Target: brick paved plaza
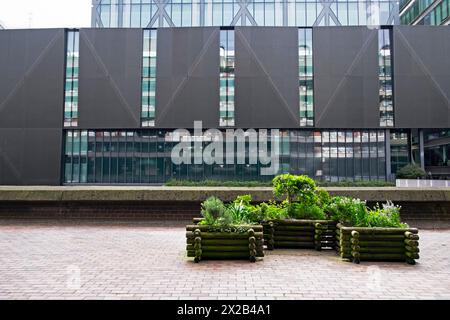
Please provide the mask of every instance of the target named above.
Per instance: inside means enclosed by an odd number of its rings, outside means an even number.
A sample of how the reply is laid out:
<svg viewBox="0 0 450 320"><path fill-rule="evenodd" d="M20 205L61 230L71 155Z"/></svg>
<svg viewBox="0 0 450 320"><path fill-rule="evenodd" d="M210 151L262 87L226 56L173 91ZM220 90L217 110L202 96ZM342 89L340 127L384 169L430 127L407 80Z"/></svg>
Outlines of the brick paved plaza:
<svg viewBox="0 0 450 320"><path fill-rule="evenodd" d="M450 299L450 230L433 231L421 230L421 258L416 266L410 266L404 263L373 263L363 262L359 265L341 261L334 252L317 252L309 250L279 250L268 252L263 261L253 264L243 261L206 261L196 265L185 257L185 231L182 223L171 225L146 222L139 223L85 222L62 222L0 221L0 299L323 299Z"/></svg>

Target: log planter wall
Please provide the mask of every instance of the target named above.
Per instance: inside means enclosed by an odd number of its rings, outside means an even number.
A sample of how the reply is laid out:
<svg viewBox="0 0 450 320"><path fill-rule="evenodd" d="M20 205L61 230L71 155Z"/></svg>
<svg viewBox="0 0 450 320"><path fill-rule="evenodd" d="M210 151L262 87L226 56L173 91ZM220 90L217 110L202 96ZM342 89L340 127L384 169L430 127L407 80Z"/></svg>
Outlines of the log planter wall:
<svg viewBox="0 0 450 320"><path fill-rule="evenodd" d="M318 250L327 249L325 248L333 249L335 246L336 222L329 220L302 220L286 219L284 220L273 220L263 223L264 229L264 239L268 250L272 250L276 248L309 248Z"/></svg>
<svg viewBox="0 0 450 320"><path fill-rule="evenodd" d="M355 263L365 260L396 261L404 261L410 264L415 264L415 260L419 258L419 240L418 229L410 228L411 229L393 228L374 228L346 227L338 223L336 231L336 248L342 259L350 259Z"/></svg>
<svg viewBox="0 0 450 320"><path fill-rule="evenodd" d="M261 225L243 226L232 228L240 231L232 232L216 232L217 228L204 225L189 225L186 227L187 247L187 256L195 259L193 260L197 263L204 259L248 259L252 262L256 262L257 258L264 258L263 241L263 228Z"/></svg>

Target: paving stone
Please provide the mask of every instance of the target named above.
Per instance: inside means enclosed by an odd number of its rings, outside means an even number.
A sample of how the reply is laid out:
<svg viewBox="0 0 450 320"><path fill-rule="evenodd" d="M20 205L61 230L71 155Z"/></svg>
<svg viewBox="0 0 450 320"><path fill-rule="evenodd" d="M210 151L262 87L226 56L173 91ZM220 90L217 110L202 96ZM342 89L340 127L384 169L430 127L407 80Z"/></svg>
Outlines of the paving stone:
<svg viewBox="0 0 450 320"><path fill-rule="evenodd" d="M359 265L341 261L333 251L317 252L313 250L278 250L269 252L263 261L254 264L244 261L207 261L197 264L185 257L185 231L183 225L168 225L150 222L110 223L48 222L22 221L17 223L0 221L0 299L207 299L328 299L450 299L450 230L420 230L421 258L415 266L410 266L405 263L363 262ZM190 286L193 281L198 284L194 287Z"/></svg>

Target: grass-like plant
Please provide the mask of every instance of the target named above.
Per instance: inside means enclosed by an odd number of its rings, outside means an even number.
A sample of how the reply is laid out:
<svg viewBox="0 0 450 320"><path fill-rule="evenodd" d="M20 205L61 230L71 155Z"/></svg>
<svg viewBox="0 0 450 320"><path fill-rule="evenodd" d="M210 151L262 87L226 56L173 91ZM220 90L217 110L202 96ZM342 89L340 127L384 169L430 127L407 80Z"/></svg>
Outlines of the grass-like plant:
<svg viewBox="0 0 450 320"><path fill-rule="evenodd" d="M219 199L215 197L211 197L209 198L200 205L202 206L201 213L204 219L202 223L202 224L209 225L216 225L219 221L219 219L224 218L224 216L226 208L223 202Z"/></svg>
<svg viewBox="0 0 450 320"><path fill-rule="evenodd" d="M400 211L401 207L393 204L393 203L389 201L385 204L382 204L381 208L378 203L372 210L368 210L366 218L364 222L364 226L369 227L383 227L404 228L408 228L407 224L401 222Z"/></svg>

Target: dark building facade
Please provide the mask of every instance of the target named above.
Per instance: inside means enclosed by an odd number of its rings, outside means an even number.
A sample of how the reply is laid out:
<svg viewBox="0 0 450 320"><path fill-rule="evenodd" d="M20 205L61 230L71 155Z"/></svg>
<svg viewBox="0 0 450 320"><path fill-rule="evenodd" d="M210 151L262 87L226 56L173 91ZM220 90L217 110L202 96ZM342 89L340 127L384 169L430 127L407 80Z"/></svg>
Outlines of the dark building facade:
<svg viewBox="0 0 450 320"><path fill-rule="evenodd" d="M409 26L391 26L374 29L363 27L235 27L91 29L0 30L0 185L117 184L159 184L172 179L201 180L209 179L240 180L270 179L272 175L260 175L265 164L251 162L252 150L245 149L242 162L224 163L193 162L176 164L171 157L175 146L181 141L173 130L184 129L191 133L185 140L206 149L214 139L203 132L194 132L194 122L202 121L203 129L217 129L216 133L225 136L230 129L279 130L279 166L276 173L288 172L307 175L326 181L361 180L387 180L393 178L397 169L411 162L417 162L437 176L446 176L450 153L447 147L450 124L450 31L449 27Z"/></svg>

